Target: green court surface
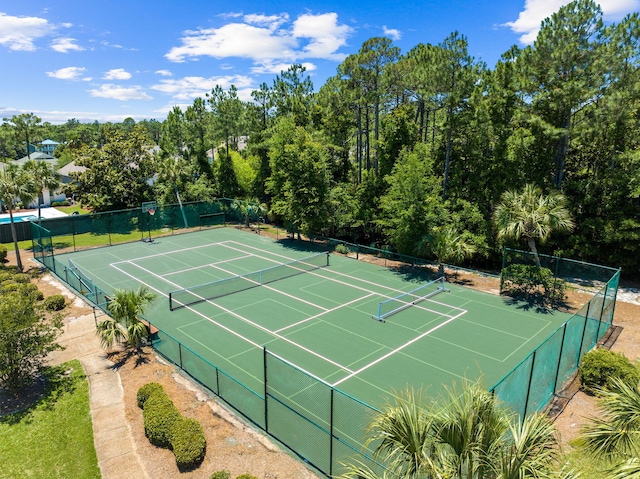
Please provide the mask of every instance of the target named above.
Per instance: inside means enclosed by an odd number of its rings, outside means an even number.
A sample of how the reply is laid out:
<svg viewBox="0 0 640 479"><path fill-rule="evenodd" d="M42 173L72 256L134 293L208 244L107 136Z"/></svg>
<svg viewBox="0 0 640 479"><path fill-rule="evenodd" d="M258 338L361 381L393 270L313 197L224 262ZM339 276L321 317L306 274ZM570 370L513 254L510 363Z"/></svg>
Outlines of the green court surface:
<svg viewBox="0 0 640 479"><path fill-rule="evenodd" d="M559 312L530 310L506 298L447 283L449 289L389 316L384 322L373 319L381 302L409 291L426 282L401 272L334 254L330 254L330 265L217 298L170 310L168 293L269 268L311 256L314 251L304 250L301 242L289 239L280 241L230 228L222 228L155 239L153 243L138 242L55 256L66 265L69 258L100 288L110 295L117 288L136 288L142 284L156 293L157 299L144 315L147 320L238 381L257 392L264 390L263 348L356 398L376 407L385 405L390 395L409 386L424 388L432 396L456 381L481 377L489 389L513 369L571 316ZM181 360L189 364L188 353Z"/></svg>

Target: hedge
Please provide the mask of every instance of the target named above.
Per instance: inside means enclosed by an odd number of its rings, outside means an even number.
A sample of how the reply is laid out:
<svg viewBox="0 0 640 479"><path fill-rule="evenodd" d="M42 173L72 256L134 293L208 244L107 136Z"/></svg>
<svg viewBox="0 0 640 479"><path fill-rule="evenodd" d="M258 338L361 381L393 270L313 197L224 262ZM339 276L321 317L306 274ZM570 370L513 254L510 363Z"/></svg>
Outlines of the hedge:
<svg viewBox="0 0 640 479"><path fill-rule="evenodd" d="M178 468L182 471L192 469L199 465L204 458L206 451L206 439L201 425L196 420L182 416L166 393L163 387L159 383L153 382L144 385L137 391L137 403L143 410L143 418L145 434L153 445L173 450Z"/></svg>
<svg viewBox="0 0 640 479"><path fill-rule="evenodd" d="M171 433L171 446L173 450L178 468L182 471L191 469L201 463L204 458L206 450L206 441L203 429L199 422L194 419L182 417L174 422Z"/></svg>

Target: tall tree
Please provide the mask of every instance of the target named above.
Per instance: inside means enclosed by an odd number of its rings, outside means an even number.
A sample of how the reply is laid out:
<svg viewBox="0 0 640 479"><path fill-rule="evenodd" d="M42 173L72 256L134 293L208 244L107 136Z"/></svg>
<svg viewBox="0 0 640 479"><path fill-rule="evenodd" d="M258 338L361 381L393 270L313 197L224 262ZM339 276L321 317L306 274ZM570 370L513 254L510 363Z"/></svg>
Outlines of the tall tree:
<svg viewBox="0 0 640 479"><path fill-rule="evenodd" d="M25 141L27 157L30 159L30 145L42 124L42 120L32 113L22 113L24 114L14 115L10 119L4 118L3 120L13 127L14 130L17 137Z"/></svg>
<svg viewBox="0 0 640 479"><path fill-rule="evenodd" d="M274 80L270 95L271 103L275 109L277 116L291 116L294 120L295 125L300 126L304 126L308 125L310 118L311 106L314 98L313 85L309 75L305 75L306 69L303 65L294 63L286 71L282 71Z"/></svg>
<svg viewBox="0 0 640 479"><path fill-rule="evenodd" d="M554 232L567 232L573 229L574 223L566 204L565 196L556 191L552 191L548 194L544 194L540 188L532 184L527 184L522 191L508 191L503 194L500 203L495 209L494 218L499 238L504 238L518 240L522 238L526 241L534 256L537 266L541 267L536 245L536 239L543 242Z"/></svg>
<svg viewBox="0 0 640 479"><path fill-rule="evenodd" d="M366 142L365 154L367 170L372 167L377 173L379 160L378 141L379 141L381 108L390 89L389 78L385 73L388 65L394 64L398 60L400 53L399 47L394 46L391 39L384 37L374 37L364 42L358 53L348 56L338 69L342 78L348 82L357 95L356 101L358 120L358 134L360 138L364 129ZM374 150L374 161L371 165L370 157L369 114L371 110L373 114ZM364 128L362 124L362 117L364 111Z"/></svg>
<svg viewBox="0 0 640 479"><path fill-rule="evenodd" d="M207 95L207 100L211 107L213 127L213 136L215 140L224 141L227 156L229 156L229 149L230 143L237 150L239 136L243 133L243 129L245 122L245 114L243 102L238 98L238 93L237 88L233 84L226 93L218 84Z"/></svg>
<svg viewBox="0 0 640 479"><path fill-rule="evenodd" d="M200 175L204 175L210 178L212 175L211 166L207 157L207 145L206 141L207 127L209 123L209 114L206 109L206 104L204 99L200 98L196 98L192 105L188 106L184 115L186 130L186 144L189 148L190 158Z"/></svg>
<svg viewBox="0 0 640 479"><path fill-rule="evenodd" d="M389 186L387 191L380 199L382 211L382 216L379 221L390 242L397 251L404 254L414 254L419 239L427 233L431 226L437 224L440 201L437 194L439 178L433 172L433 162L429 155L427 145L419 144L411 151L403 151L395 165L392 174L385 178Z"/></svg>
<svg viewBox="0 0 640 479"><path fill-rule="evenodd" d="M150 151L150 142L143 127L136 125L131 133L127 134L120 130L112 130L107 133L108 143L102 148L94 148L84 147L76 153L76 163L87 168L85 172L72 174L75 180L72 189L82 203L96 211L139 207L142 202L148 199L150 188L148 181L153 175L153 157Z"/></svg>
<svg viewBox="0 0 640 479"><path fill-rule="evenodd" d="M294 231L309 233L320 231L327 222L327 216L329 196L329 180L326 162L326 152L322 145L311 138L304 128L295 125L293 117L284 117L277 120L270 144L269 156L272 174L267 183L268 190L272 195L272 211L290 224Z"/></svg>
<svg viewBox="0 0 640 479"><path fill-rule="evenodd" d="M165 181L170 183L173 189L183 217L185 228L188 228L187 218L184 210L181 197L179 191L179 185L185 174L187 167L186 161L177 156L166 157L160 161L158 171L158 179L160 182Z"/></svg>
<svg viewBox="0 0 640 479"><path fill-rule="evenodd" d="M546 140L539 145L540 150L553 165L553 183L557 189L562 187L572 130L576 124L578 114L585 112L587 107L601 98L609 80L609 63L604 55L602 11L593 0L574 0L543 21L537 37L532 47L527 48L519 60L526 74L523 91L528 98L534 122L540 122L542 139Z"/></svg>
<svg viewBox="0 0 640 479"><path fill-rule="evenodd" d="M36 197L36 189L32 177L23 169L14 164L10 164L4 170L0 170L0 200L3 204L5 209L9 210L12 236L14 245L18 270L22 271L23 267L18 246L17 235L14 222L13 211L16 207L16 200L21 201L23 205L27 205Z"/></svg>
<svg viewBox="0 0 640 479"><path fill-rule="evenodd" d="M45 161L29 160L24 164L24 168L32 178L36 191L38 207L38 221L41 217L41 207L43 200L43 192L45 189L49 190L51 194L54 194L61 185L61 183L58 175Z"/></svg>

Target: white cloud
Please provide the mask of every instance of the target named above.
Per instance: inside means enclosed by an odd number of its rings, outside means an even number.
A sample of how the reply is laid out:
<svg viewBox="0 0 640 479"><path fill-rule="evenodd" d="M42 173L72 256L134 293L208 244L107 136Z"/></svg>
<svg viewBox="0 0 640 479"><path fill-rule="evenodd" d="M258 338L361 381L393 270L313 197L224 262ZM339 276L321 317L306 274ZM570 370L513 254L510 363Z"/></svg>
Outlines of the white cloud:
<svg viewBox="0 0 640 479"><path fill-rule="evenodd" d="M129 80L132 76L130 73L121 68L117 69L112 69L104 73L103 79L110 80Z"/></svg>
<svg viewBox="0 0 640 479"><path fill-rule="evenodd" d="M162 70L157 70L155 73L162 76L166 77L170 77L173 75L171 71L164 69L160 69Z"/></svg>
<svg viewBox="0 0 640 479"><path fill-rule="evenodd" d="M537 36L542 20L550 16L561 7L569 3L571 0L526 0L524 8L520 13L516 21L506 23L503 25L510 28L513 32L522 34L519 38L520 42L525 45L529 45L533 43ZM631 12L640 10L640 0L603 0L600 4L603 14L604 19L608 21L616 21L621 19L626 14Z"/></svg>
<svg viewBox="0 0 640 479"><path fill-rule="evenodd" d="M251 59L257 68L270 69L271 65L285 63L291 64L301 59L319 58L340 61L346 56L336 51L342 47L353 30L350 26L338 24L338 18L336 13L315 14L302 14L291 23L288 14L270 15L249 14L242 17L242 22L232 22L217 28L200 29L193 31L187 31L181 39L181 45L171 49L165 56L169 61L182 62L188 59L196 60L203 55L220 59L233 57Z"/></svg>
<svg viewBox="0 0 640 479"><path fill-rule="evenodd" d="M157 84L152 86L151 89L170 95L174 99L180 101L187 101L192 100L198 97L203 97L217 85L219 85L226 90L233 84L240 90L246 88L251 89L254 80L246 76L229 76L220 76L207 78L192 76L179 79L163 79Z"/></svg>
<svg viewBox="0 0 640 479"><path fill-rule="evenodd" d="M75 45L76 39L72 38L60 38L54 40L51 44L51 48L56 51L62 53L67 53L70 51L83 51L86 49L76 44Z"/></svg>
<svg viewBox="0 0 640 479"><path fill-rule="evenodd" d="M137 121L145 119L150 119L149 115L143 115L127 113L111 113L83 111L42 110L29 110L19 109L12 107L0 107L0 117L9 117L24 113L32 113L38 116L44 121L54 124L62 124L73 118L83 123L98 121L103 122L122 122L125 118L130 117ZM156 119L160 121L166 118L166 113L163 115L158 115Z"/></svg>
<svg viewBox="0 0 640 479"><path fill-rule="evenodd" d="M46 19L37 17L13 16L0 12L0 45L6 45L10 50L19 51L32 51L36 49L34 42L38 39L49 35L55 30L55 26L49 23Z"/></svg>
<svg viewBox="0 0 640 479"><path fill-rule="evenodd" d="M123 101L134 100L152 100L152 97L145 93L140 86L123 87L118 85L110 84L104 84L99 87L100 88L88 90L92 97L97 97L114 99Z"/></svg>
<svg viewBox="0 0 640 479"><path fill-rule="evenodd" d="M401 32L397 29L393 29L389 28L388 29L386 25L383 26L383 31L384 35L390 38L395 41L397 41L401 39Z"/></svg>
<svg viewBox="0 0 640 479"><path fill-rule="evenodd" d="M52 72L45 72L48 76L53 78L65 80L79 80L86 70L86 67L67 67L56 70Z"/></svg>
<svg viewBox="0 0 640 479"><path fill-rule="evenodd" d="M293 29L293 35L297 38L309 38L309 43L303 48L304 54L299 58L316 58L329 59L340 61L347 55L336 53L339 48L345 45L348 37L352 31L351 27L337 24L337 13L328 13L318 15L306 14L302 15L294 22Z"/></svg>
<svg viewBox="0 0 640 479"><path fill-rule="evenodd" d="M273 64L264 64L258 65L252 68L251 72L255 74L274 74L278 75L287 70L292 66L292 63L275 63ZM305 62L301 65L306 69L306 73L316 70L316 64Z"/></svg>

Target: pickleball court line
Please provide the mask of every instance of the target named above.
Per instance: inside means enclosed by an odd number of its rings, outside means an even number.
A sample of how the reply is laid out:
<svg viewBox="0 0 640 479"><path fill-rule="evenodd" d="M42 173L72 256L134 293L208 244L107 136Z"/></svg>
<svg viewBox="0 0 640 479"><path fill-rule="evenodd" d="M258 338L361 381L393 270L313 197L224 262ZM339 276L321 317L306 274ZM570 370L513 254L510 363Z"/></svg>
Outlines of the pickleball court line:
<svg viewBox="0 0 640 479"><path fill-rule="evenodd" d="M356 376L367 369L384 360L409 346L419 340L446 325L468 312L464 311L420 335L388 353L348 375L331 385L335 387L341 383L351 378Z"/></svg>
<svg viewBox="0 0 640 479"><path fill-rule="evenodd" d="M202 301L210 304L243 321L271 335L288 343L341 369L350 373L352 372L350 369L330 359L323 356L318 353L295 342L284 336L277 334L261 325L249 320L238 314L210 300ZM167 294L142 281L134 276L126 272L112 263L111 266L144 285L158 292L163 296L168 298ZM182 289L179 285L163 278L148 270L134 263L129 262L134 266L172 285ZM225 327L207 316L199 313L189 306L184 307L226 330L231 331L229 328ZM234 332L235 335L262 349L261 346L238 333Z"/></svg>

